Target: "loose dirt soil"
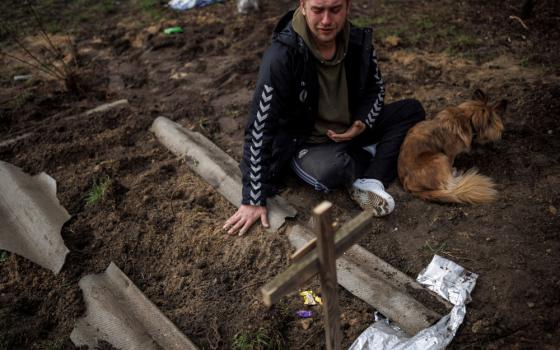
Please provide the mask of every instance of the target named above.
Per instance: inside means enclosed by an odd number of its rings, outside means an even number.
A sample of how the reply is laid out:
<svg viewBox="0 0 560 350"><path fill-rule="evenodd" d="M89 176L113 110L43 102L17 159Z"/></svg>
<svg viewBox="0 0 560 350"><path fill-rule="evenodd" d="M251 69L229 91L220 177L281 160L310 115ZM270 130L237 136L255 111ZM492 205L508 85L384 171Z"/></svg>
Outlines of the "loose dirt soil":
<svg viewBox="0 0 560 350"><path fill-rule="evenodd" d="M220 226L236 209L162 146L148 130L153 120L161 114L207 136L233 157L240 160L243 128L261 57L276 21L296 1L265 1L258 15L237 15L234 1L181 13L170 12L159 1L96 1L57 2L40 7L55 23L55 35L66 59L74 57L79 66L79 93L66 93L59 82L8 58L0 58L0 141L6 141L28 133L33 134L7 146L0 146L0 158L33 173L46 172L58 182L58 196L73 218L63 226L62 236L71 251L59 276L13 254L0 252L0 349L73 349L68 335L85 310L78 282L84 275L102 272L113 260L134 282L193 342L205 349L252 348L242 341L258 336L269 344L263 348L316 349L324 345L320 308L306 330L294 312L303 307L299 296L288 296L268 311L261 301L259 288L289 265L290 245L283 231L270 234L257 227L244 237L227 237ZM395 182L389 189L398 203L394 214L376 221L360 244L414 278L437 253L480 275L465 321L451 347L455 349L556 349L560 343L560 155L560 82L559 77L560 7L556 1L539 1L523 22L509 16L520 16L522 1L352 1L351 16L356 24L373 26L389 101L412 97L421 100L430 117L443 108L466 100L477 87L486 91L492 98L509 100L503 140L495 145L476 148L456 161L459 168L477 167L498 182L499 198L495 204L474 207L428 203L412 197ZM306 222L311 208L325 198L333 202L338 220L344 222L360 212L344 191L321 196L291 178L285 195L299 210L298 222ZM374 309L340 289L345 348L373 321ZM23 25L19 2L7 2L1 18L14 22L20 33L36 34ZM84 204L88 192L103 178L111 179L105 198L92 205ZM124 97L131 103L126 107L86 116L81 112ZM9 35L1 32L2 50L18 52ZM176 25L185 28L182 34L165 36L162 29ZM13 81L14 74L34 73L32 81ZM38 35L25 39L37 51ZM73 26L70 41L63 38ZM90 11L97 17L77 16ZM75 15L62 16L69 7ZM71 40L75 45L75 56L69 48ZM316 280L308 286L318 289Z"/></svg>

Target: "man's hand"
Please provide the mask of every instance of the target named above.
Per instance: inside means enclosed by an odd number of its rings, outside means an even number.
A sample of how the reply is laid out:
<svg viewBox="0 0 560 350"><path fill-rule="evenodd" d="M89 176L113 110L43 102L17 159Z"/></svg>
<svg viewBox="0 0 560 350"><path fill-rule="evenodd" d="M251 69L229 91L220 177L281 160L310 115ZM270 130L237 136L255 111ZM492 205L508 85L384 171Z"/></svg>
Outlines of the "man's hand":
<svg viewBox="0 0 560 350"><path fill-rule="evenodd" d="M359 135L366 129L366 125L361 121L357 120L352 125L352 126L343 133L338 134L331 130L327 130L327 136L335 142L340 142L349 141L355 137Z"/></svg>
<svg viewBox="0 0 560 350"><path fill-rule="evenodd" d="M266 206L241 205L235 214L228 219L225 223L223 227L224 230L228 230L228 235L234 235L238 231L240 236L246 233L255 222L260 218L262 223L263 227L268 228L269 226L267 214L267 210Z"/></svg>

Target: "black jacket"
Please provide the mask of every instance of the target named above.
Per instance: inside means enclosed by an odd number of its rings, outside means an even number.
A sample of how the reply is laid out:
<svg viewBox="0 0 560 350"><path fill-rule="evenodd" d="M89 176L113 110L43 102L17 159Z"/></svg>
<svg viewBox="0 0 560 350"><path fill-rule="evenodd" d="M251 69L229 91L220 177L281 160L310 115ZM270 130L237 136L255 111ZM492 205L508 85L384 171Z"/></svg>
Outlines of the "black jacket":
<svg viewBox="0 0 560 350"><path fill-rule="evenodd" d="M246 128L242 162L240 166L243 178L243 194L242 204L266 206L266 198L272 196L276 191L275 184L298 148L303 144L311 133L318 107L319 86L316 71L315 58L300 36L296 34L291 25L293 10L282 18L273 32L272 43L263 56L258 79ZM375 127L375 120L383 108L384 86L377 64L377 58L372 43L372 30L368 28L359 28L352 26L347 54L344 59L348 89L348 100L353 120L361 120L370 128Z"/></svg>

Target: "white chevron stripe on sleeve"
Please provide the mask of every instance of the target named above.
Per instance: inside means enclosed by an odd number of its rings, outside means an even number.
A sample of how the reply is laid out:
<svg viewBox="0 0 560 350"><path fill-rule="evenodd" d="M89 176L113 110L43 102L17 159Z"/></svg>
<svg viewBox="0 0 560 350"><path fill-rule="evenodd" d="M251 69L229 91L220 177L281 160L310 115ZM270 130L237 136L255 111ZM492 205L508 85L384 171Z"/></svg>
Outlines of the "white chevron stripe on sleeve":
<svg viewBox="0 0 560 350"><path fill-rule="evenodd" d="M260 140L263 136L264 133L262 131L260 132L256 132L254 129L252 132L252 136L256 139Z"/></svg>
<svg viewBox="0 0 560 350"><path fill-rule="evenodd" d="M272 98L272 94L268 95L263 91L262 96L261 94L261 99L265 102L270 102L270 101Z"/></svg>
<svg viewBox="0 0 560 350"><path fill-rule="evenodd" d="M251 153L255 156L259 156L260 154L260 149L256 148L258 149L254 149L252 144L250 147L250 149Z"/></svg>
<svg viewBox="0 0 560 350"><path fill-rule="evenodd" d="M263 185L261 181L262 175L261 173L262 169L261 160L262 162L261 151L264 139L264 133L266 125L266 121L269 115L268 113L271 108L271 104L273 97L273 88L267 84L264 84L262 93L261 94L256 115L256 119L253 123L251 133L251 141L250 150L251 154L250 159L250 171L249 175L251 179L251 188L249 201L251 205L262 205L262 196L263 192L261 189Z"/></svg>
<svg viewBox="0 0 560 350"><path fill-rule="evenodd" d="M255 130L260 131L264 128L265 124L259 124L256 120L253 125L253 128L254 126Z"/></svg>
<svg viewBox="0 0 560 350"><path fill-rule="evenodd" d="M261 110L263 113L267 112L270 108L270 104L265 105L264 106L262 101L260 101L259 104L259 106Z"/></svg>

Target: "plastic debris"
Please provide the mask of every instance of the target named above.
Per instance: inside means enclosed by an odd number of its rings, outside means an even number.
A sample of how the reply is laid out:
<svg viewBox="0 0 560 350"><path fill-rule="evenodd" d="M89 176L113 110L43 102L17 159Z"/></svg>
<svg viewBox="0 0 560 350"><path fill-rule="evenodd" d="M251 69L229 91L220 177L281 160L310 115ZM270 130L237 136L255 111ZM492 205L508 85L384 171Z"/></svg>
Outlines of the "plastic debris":
<svg viewBox="0 0 560 350"><path fill-rule="evenodd" d="M320 297L316 295L315 294L314 299L319 305L323 305L321 297Z"/></svg>
<svg viewBox="0 0 560 350"><path fill-rule="evenodd" d="M313 312L309 310L298 310L296 313L297 316L301 318L309 318L313 316Z"/></svg>
<svg viewBox="0 0 560 350"><path fill-rule="evenodd" d="M216 3L220 3L224 1L222 0L172 0L168 3L169 7L170 7L176 10L182 11L190 9L197 7L202 7L210 5Z"/></svg>
<svg viewBox="0 0 560 350"><path fill-rule="evenodd" d="M314 305L321 304L322 306L322 301L320 297L319 297L311 290L306 290L308 291L303 291L298 294L303 297L304 305Z"/></svg>
<svg viewBox="0 0 560 350"><path fill-rule="evenodd" d="M470 294L475 286L478 275L468 271L455 263L439 256L435 255L429 266L420 273L417 279L418 282L452 303L454 306L450 313L442 318L434 325L421 331L411 338L407 337L398 327L394 327L387 319L376 317L376 322L365 330L352 345L348 350L367 350L371 349L380 350L443 350L450 344L463 321L466 313L466 305L470 300Z"/></svg>
<svg viewBox="0 0 560 350"><path fill-rule="evenodd" d="M257 0L238 0L237 4L238 12L241 13L247 13L252 10L259 10L259 1Z"/></svg>
<svg viewBox="0 0 560 350"><path fill-rule="evenodd" d="M32 79L33 75L29 74L25 75L18 75L14 76L14 81L24 81Z"/></svg>
<svg viewBox="0 0 560 350"><path fill-rule="evenodd" d="M175 26L176 27L171 27L164 29L164 33L167 35L169 35L179 33L183 33L183 29L181 27Z"/></svg>
<svg viewBox="0 0 560 350"><path fill-rule="evenodd" d="M300 292L300 296L304 297L303 298L304 305L316 305L316 303L313 297L313 292L311 291L302 291L304 292Z"/></svg>

